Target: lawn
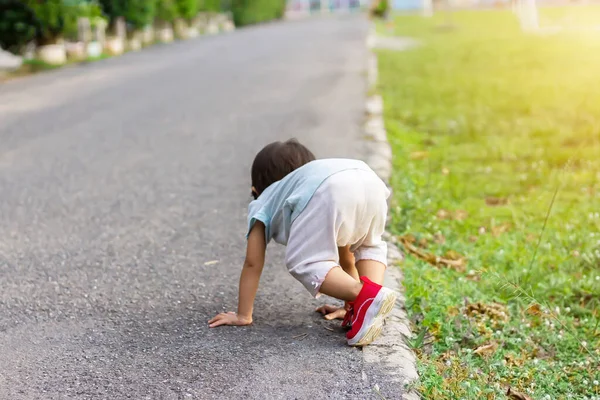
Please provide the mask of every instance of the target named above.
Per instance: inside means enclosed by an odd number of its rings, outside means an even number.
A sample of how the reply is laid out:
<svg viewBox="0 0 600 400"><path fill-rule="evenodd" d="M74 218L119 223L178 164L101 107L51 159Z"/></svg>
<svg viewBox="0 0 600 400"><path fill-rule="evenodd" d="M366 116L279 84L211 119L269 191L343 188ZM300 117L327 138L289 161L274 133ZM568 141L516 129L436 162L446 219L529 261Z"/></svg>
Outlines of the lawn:
<svg viewBox="0 0 600 400"><path fill-rule="evenodd" d="M386 128L394 152L393 199L391 229L408 254L404 269L408 309L416 336L411 340L419 359L419 390L426 399L504 399L508 388L532 399L600 399L600 31L565 31L555 35L528 35L521 33L515 16L508 11L460 11L448 17L442 13L431 18L416 16L396 16L393 24L378 27L386 34L418 38L420 47L403 52L379 51L380 79L377 90L384 97ZM553 9L546 14L556 20L573 22L572 9ZM600 7L577 8L587 21L600 21Z"/></svg>

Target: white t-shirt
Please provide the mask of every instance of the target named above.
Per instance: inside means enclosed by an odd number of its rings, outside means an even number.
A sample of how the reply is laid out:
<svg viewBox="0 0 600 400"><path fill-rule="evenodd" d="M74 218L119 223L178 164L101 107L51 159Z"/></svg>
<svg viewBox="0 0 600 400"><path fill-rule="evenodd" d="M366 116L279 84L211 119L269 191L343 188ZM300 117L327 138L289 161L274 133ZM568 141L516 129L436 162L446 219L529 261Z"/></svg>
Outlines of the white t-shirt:
<svg viewBox="0 0 600 400"><path fill-rule="evenodd" d="M261 221L265 226L265 238L268 244L272 238L276 243L287 245L291 225L304 209L320 185L329 177L338 172L355 169L360 170L372 171L367 164L360 160L346 159L322 159L310 162L295 170L279 181L272 184L261 193L259 197L250 203L248 213L248 236L256 221Z"/></svg>

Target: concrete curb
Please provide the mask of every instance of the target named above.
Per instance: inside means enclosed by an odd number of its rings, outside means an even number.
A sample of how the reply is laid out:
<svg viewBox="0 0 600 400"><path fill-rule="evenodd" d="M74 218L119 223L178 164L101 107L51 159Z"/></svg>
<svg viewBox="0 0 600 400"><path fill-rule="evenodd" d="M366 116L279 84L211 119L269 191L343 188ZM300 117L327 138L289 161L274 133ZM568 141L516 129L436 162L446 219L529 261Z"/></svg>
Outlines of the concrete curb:
<svg viewBox="0 0 600 400"><path fill-rule="evenodd" d="M418 378L415 355L407 344L407 338L412 337L410 325L405 308L405 299L401 282L403 278L400 268L395 267L403 260L403 256L392 236L386 232L386 240L388 244L388 261L389 265L384 280L384 285L398 292L398 301L380 337L370 345L363 348L363 356L366 364L377 364L384 367L386 372L391 376L393 381L403 384L405 388ZM383 118L383 98L376 94L369 97L366 102L365 142L367 149L365 162L389 185L392 168L392 151L387 139L387 134ZM367 38L369 53L367 62L369 91L376 89L378 77L378 67L377 58L373 50L377 42L373 27ZM406 390L399 398L406 400L415 400L420 398L419 394L412 390Z"/></svg>

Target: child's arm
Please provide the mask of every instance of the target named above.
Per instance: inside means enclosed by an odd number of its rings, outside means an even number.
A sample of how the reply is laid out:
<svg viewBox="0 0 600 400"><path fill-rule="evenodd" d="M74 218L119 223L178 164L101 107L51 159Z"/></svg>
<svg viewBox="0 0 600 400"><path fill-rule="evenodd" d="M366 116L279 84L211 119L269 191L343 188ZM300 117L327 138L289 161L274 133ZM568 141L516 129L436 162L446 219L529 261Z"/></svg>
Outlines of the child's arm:
<svg viewBox="0 0 600 400"><path fill-rule="evenodd" d="M257 221L253 227L248 237L246 257L242 271L239 284L239 291L238 312L221 313L210 320L208 325L212 328L222 325L248 325L252 323L253 305L264 263L266 247L265 236L265 227L262 223Z"/></svg>

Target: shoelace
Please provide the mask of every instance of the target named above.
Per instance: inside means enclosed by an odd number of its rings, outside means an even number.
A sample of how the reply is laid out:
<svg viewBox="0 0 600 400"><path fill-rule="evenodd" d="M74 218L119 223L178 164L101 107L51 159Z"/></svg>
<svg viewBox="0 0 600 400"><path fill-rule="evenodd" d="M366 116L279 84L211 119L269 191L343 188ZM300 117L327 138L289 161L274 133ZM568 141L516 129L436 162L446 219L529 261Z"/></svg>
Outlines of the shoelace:
<svg viewBox="0 0 600 400"><path fill-rule="evenodd" d="M351 323L354 312L353 307L352 305L349 310L348 309L342 323L342 327L347 327L351 326Z"/></svg>

